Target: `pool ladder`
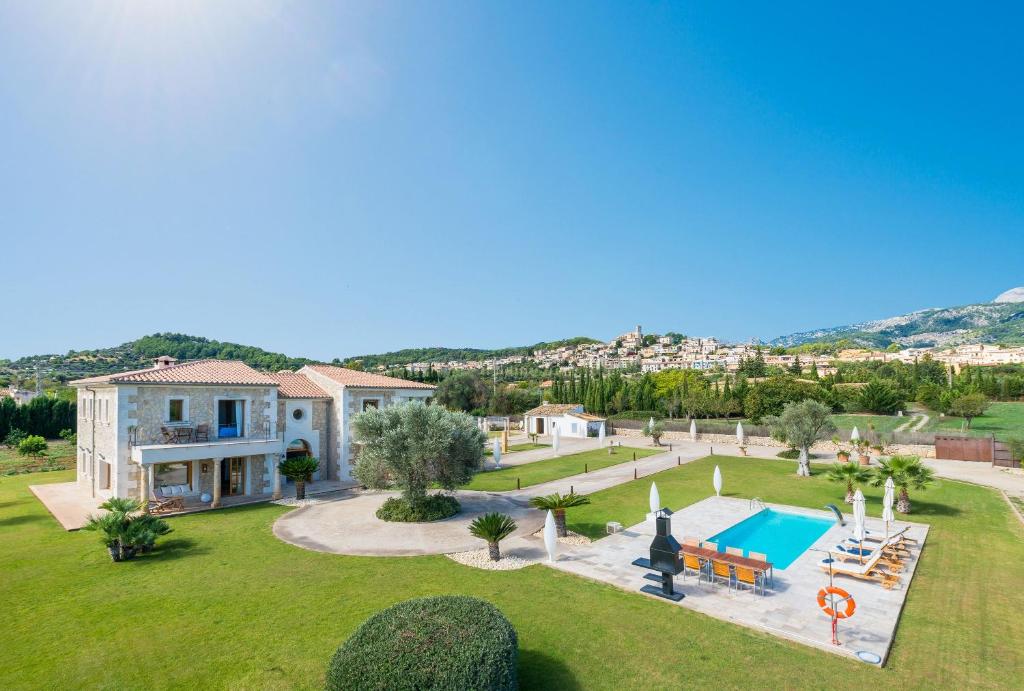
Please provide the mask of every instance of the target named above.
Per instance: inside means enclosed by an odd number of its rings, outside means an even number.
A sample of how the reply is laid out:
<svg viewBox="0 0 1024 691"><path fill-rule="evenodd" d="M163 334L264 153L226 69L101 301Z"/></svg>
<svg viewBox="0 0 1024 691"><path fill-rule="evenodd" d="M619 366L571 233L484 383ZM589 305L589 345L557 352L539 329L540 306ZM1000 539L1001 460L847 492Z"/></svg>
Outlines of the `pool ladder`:
<svg viewBox="0 0 1024 691"><path fill-rule="evenodd" d="M755 497L749 501L748 505L748 509L752 511L753 509L758 508L761 510L763 510L767 508L763 501L759 497Z"/></svg>

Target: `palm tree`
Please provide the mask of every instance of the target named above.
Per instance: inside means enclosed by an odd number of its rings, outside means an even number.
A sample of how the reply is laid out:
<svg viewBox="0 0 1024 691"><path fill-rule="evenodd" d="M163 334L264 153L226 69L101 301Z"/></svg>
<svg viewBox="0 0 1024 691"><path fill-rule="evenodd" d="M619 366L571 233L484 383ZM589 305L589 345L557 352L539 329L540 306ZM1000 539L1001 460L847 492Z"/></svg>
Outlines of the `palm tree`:
<svg viewBox="0 0 1024 691"><path fill-rule="evenodd" d="M307 480L319 467L319 463L317 459L309 456L297 456L299 457L286 458L279 463L278 468L280 473L295 483L296 495L296 500L303 500L305 497L305 484Z"/></svg>
<svg viewBox="0 0 1024 691"><path fill-rule="evenodd" d="M137 552L149 552L153 547L158 537L171 532L170 526L164 521L148 514L141 513L142 503L135 499L114 497L101 504L100 508L106 510L105 514L89 517L83 529L101 533L101 541L107 548L113 561L117 562L133 558Z"/></svg>
<svg viewBox="0 0 1024 691"><path fill-rule="evenodd" d="M551 510L554 514L556 525L556 532L559 537L567 537L566 516L566 509L591 503L588 497L571 492L564 495L556 493L550 495L531 498L529 503L534 507L544 511Z"/></svg>
<svg viewBox="0 0 1024 691"><path fill-rule="evenodd" d="M898 491L896 510L900 513L908 514L911 510L909 495L909 489L922 490L934 481L934 473L932 469L924 465L918 456L906 455L895 455L886 460L881 460L875 472L872 484L877 487L883 486L887 479L891 477Z"/></svg>
<svg viewBox="0 0 1024 691"><path fill-rule="evenodd" d="M846 484L846 490L845 503L852 504L854 493L854 486L857 484L863 484L872 480L873 474L868 468L861 466L856 462L850 462L846 463L835 463L828 470L826 474L827 479L834 482L842 482Z"/></svg>
<svg viewBox="0 0 1024 691"><path fill-rule="evenodd" d="M510 535L517 529L517 525L511 517L505 514L494 512L480 516L473 520L469 527L470 534L486 541L488 545L489 556L492 561L498 561L500 557L499 542Z"/></svg>

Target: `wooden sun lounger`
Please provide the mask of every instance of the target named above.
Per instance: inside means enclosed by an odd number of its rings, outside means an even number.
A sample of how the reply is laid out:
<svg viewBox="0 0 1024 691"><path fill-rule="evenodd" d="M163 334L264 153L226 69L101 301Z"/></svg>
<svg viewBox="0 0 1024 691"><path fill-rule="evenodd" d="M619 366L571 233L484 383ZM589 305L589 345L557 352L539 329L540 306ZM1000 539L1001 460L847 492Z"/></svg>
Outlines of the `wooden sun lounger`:
<svg viewBox="0 0 1024 691"><path fill-rule="evenodd" d="M155 490L149 501L149 511L153 513L165 513L175 511L184 511L184 496L163 497L156 494L157 490Z"/></svg>
<svg viewBox="0 0 1024 691"><path fill-rule="evenodd" d="M879 566L881 551L877 552L862 565L838 563L834 560L830 564L823 561L818 564L826 573L831 569L832 575L840 575L878 583L886 589L890 589L899 582L899 577L895 574L882 570Z"/></svg>

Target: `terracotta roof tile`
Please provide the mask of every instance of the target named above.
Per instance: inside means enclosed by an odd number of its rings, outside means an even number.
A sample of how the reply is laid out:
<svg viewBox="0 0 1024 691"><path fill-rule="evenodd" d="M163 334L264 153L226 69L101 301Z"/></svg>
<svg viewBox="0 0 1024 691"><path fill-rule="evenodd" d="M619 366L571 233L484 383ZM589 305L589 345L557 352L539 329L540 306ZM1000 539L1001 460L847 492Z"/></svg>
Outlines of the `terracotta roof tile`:
<svg viewBox="0 0 1024 691"><path fill-rule="evenodd" d="M590 421L604 421L606 418L586 413L569 413L569 415L583 420Z"/></svg>
<svg viewBox="0 0 1024 691"><path fill-rule="evenodd" d="M239 361L221 360L199 360L158 368L151 368L82 379L70 383L74 385L100 384L104 383L117 384L184 384L207 385L256 385L273 386L277 383L268 376Z"/></svg>
<svg viewBox="0 0 1024 691"><path fill-rule="evenodd" d="M527 411L522 415L535 416L551 416L564 415L572 412L576 409L580 407L580 404L552 404L544 404L533 409Z"/></svg>
<svg viewBox="0 0 1024 691"><path fill-rule="evenodd" d="M331 398L328 394L303 374L289 371L282 371L270 376L278 382L278 398L308 399Z"/></svg>
<svg viewBox="0 0 1024 691"><path fill-rule="evenodd" d="M435 385L413 381L329 365L307 365L308 368L331 379L336 382L345 386L368 388L436 389Z"/></svg>

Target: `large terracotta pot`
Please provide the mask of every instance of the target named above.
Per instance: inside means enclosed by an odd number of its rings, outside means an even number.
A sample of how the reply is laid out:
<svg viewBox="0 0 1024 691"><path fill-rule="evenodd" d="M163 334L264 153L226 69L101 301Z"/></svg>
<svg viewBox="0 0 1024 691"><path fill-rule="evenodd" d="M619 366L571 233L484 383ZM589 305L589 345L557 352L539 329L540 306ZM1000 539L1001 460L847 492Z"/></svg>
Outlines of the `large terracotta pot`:
<svg viewBox="0 0 1024 691"><path fill-rule="evenodd" d="M861 466L870 466L870 456L863 454L859 456L859 462Z"/></svg>

